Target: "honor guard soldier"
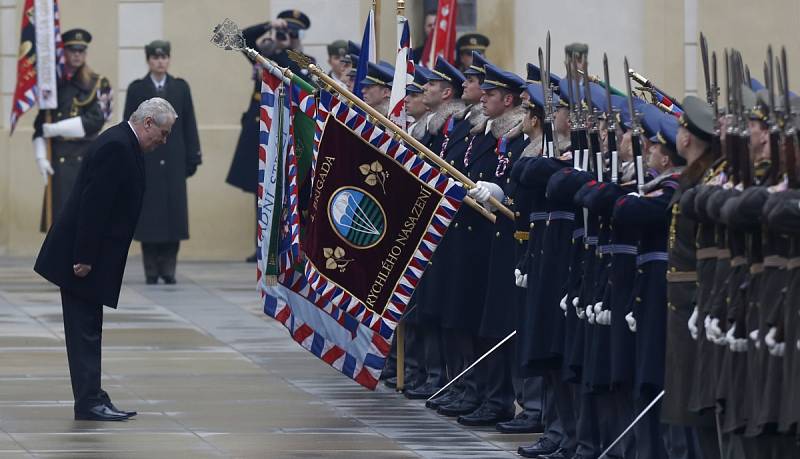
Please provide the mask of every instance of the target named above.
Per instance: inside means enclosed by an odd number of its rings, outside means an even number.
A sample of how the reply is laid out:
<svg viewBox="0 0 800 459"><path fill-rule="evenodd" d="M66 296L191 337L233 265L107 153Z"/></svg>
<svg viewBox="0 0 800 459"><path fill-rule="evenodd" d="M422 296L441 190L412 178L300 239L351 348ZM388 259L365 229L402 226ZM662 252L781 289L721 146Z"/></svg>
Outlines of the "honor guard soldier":
<svg viewBox="0 0 800 459"><path fill-rule="evenodd" d="M145 54L149 68L148 74L130 84L127 91L124 112L126 120L142 102L153 97L160 97L170 102L178 115L166 144L159 147L144 157L145 171L148 180L141 212L134 238L141 242L146 281L149 285L157 283L160 277L166 284L174 284L176 262L180 241L189 238L187 178L193 176L202 161L197 124L189 85L184 79L175 77L168 73L171 53L171 47L169 41L157 40L145 46Z"/></svg>
<svg viewBox="0 0 800 459"><path fill-rule="evenodd" d="M310 18L299 10L287 10L281 12L275 20L248 27L242 31L246 46L257 50L264 56L270 59L282 67L288 68L298 76L310 82L308 71L289 59L287 51L291 49L302 54L301 32L310 27ZM226 179L226 183L252 194L256 200L258 177L258 155L261 89L261 66L245 55L253 66L253 74L254 88L247 108L241 118L241 129L231 164ZM247 258L248 262L256 262L256 253ZM259 212L254 204L255 216ZM307 56L312 63L313 58Z"/></svg>
<svg viewBox="0 0 800 459"><path fill-rule="evenodd" d="M473 64L473 51L485 56L487 47L491 44L489 38L484 35L477 33L467 33L458 38L456 42L456 58L459 70L464 73Z"/></svg>
<svg viewBox="0 0 800 459"><path fill-rule="evenodd" d="M346 40L336 40L327 46L328 58L328 63L330 67L328 74L330 76L343 87L347 87L346 81L351 61L345 58L347 56L348 44Z"/></svg>
<svg viewBox="0 0 800 459"><path fill-rule="evenodd" d="M363 100L369 105L384 116L388 114L389 110L389 101L391 94L391 88L394 77L394 70L389 64L383 63L374 64L370 62L368 68L368 72L365 78L361 82Z"/></svg>
<svg viewBox="0 0 800 459"><path fill-rule="evenodd" d="M43 210L40 230L46 232L52 222L50 219L58 216L72 189L88 146L101 129L104 123L110 115L111 87L108 79L92 71L86 62L87 48L92 39L92 35L84 29L71 29L62 34L65 50L65 62L64 73L58 81L58 107L53 110L40 110L34 122L33 142L35 157L46 184L48 175L52 175L52 182L46 192L50 193L51 212L45 206ZM47 159L47 138L52 142L52 162Z"/></svg>
<svg viewBox="0 0 800 459"><path fill-rule="evenodd" d="M468 176L478 185L469 192L471 196L491 209L488 198L492 197L512 208L515 191L510 178L511 169L526 145L528 140L522 134L522 121L525 114L521 104L520 94L525 88L525 81L517 75L490 64L485 66L486 75L481 86L483 93L481 101L487 122L472 129L474 135L465 155ZM495 225L480 222L488 226L490 250L484 266L472 268L485 270L487 290L484 296L478 333L479 348L485 352L515 329L515 306L518 292L513 275L513 268L516 263L515 254L515 222L504 215L498 215ZM515 395L511 379L512 345L500 348L483 361L484 389L482 404L474 411L458 418L459 423L471 426L483 426L511 420L515 413L514 405Z"/></svg>

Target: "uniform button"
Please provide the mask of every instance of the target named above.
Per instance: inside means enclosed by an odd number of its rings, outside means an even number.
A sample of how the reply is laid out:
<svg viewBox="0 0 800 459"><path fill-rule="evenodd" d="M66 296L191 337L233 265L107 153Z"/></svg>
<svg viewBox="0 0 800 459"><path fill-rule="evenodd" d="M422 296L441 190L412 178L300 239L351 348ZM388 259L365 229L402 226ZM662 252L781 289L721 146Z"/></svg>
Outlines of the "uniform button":
<svg viewBox="0 0 800 459"><path fill-rule="evenodd" d="M643 274L643 270L641 269L637 269L637 271L639 274Z"/></svg>
<svg viewBox="0 0 800 459"><path fill-rule="evenodd" d="M534 223L530 223L530 228L533 229L535 225Z"/></svg>
<svg viewBox="0 0 800 459"><path fill-rule="evenodd" d="M468 231L472 231L472 227L470 226L467 227Z"/></svg>
<svg viewBox="0 0 800 459"><path fill-rule="evenodd" d="M77 159L80 163L82 160L82 156L78 156Z"/></svg>
<svg viewBox="0 0 800 459"><path fill-rule="evenodd" d="M165 160L161 159L163 160L160 160L160 165L164 166L163 165L165 164Z"/></svg>
<svg viewBox="0 0 800 459"><path fill-rule="evenodd" d="M677 272L677 269L675 267L671 267L670 270L672 272Z"/></svg>
<svg viewBox="0 0 800 459"><path fill-rule="evenodd" d="M455 224L454 222L454 227L457 228L459 227L459 223L457 221Z"/></svg>
<svg viewBox="0 0 800 459"><path fill-rule="evenodd" d="M62 163L66 162L65 161L65 159L66 158L63 157L59 158L59 162Z"/></svg>
<svg viewBox="0 0 800 459"><path fill-rule="evenodd" d="M511 182L510 178L507 178L507 183L510 183Z"/></svg>
<svg viewBox="0 0 800 459"><path fill-rule="evenodd" d="M641 303L642 301L641 297L636 297L636 302Z"/></svg>
<svg viewBox="0 0 800 459"><path fill-rule="evenodd" d="M500 237L500 232L496 232L496 237Z"/></svg>
<svg viewBox="0 0 800 459"><path fill-rule="evenodd" d="M478 174L479 178L483 178L483 174L482 172Z"/></svg>

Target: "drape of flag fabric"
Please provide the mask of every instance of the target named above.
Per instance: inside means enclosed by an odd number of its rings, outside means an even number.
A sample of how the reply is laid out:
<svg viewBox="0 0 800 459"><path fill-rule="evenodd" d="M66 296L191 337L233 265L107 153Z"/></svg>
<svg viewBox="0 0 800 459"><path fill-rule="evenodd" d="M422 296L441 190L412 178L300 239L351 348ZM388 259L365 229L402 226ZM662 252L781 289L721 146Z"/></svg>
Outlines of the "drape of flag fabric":
<svg viewBox="0 0 800 459"><path fill-rule="evenodd" d="M390 108L389 119L402 128L407 130L408 124L405 104L406 90L406 85L412 83L414 79L414 66L408 21L404 16L398 16L398 51L396 60L394 77L392 87L389 106Z"/></svg>
<svg viewBox="0 0 800 459"><path fill-rule="evenodd" d="M361 81L368 75L368 63L377 64L377 45L375 33L375 25L374 10L370 10L366 22L359 55L359 59L353 88L353 92L357 97L362 98L362 92Z"/></svg>
<svg viewBox="0 0 800 459"><path fill-rule="evenodd" d="M374 389L384 366L394 331L428 262L465 196L464 189L421 159L401 142L323 89L318 100L315 156L312 164L313 178L304 238L301 243L304 260L299 267L292 262L293 256L282 256L292 251L295 242L290 235L298 219L291 207L283 212L279 262L280 273L275 286L264 286L264 312L285 325L293 339L316 356L365 387ZM287 182L293 179L291 145L287 157ZM298 190L287 188L288 203Z"/></svg>
<svg viewBox="0 0 800 459"><path fill-rule="evenodd" d="M13 134L16 124L20 117L36 104L43 108L55 108L57 104L57 79L63 74L64 56L63 42L61 36L58 0L25 0L21 22L20 35L20 45L17 66L17 79L12 104L10 119L10 133Z"/></svg>
<svg viewBox="0 0 800 459"><path fill-rule="evenodd" d="M439 0L438 5L436 21L431 44L427 58L427 67L431 68L434 66L437 56L442 56L451 64L455 62L456 28L456 0Z"/></svg>

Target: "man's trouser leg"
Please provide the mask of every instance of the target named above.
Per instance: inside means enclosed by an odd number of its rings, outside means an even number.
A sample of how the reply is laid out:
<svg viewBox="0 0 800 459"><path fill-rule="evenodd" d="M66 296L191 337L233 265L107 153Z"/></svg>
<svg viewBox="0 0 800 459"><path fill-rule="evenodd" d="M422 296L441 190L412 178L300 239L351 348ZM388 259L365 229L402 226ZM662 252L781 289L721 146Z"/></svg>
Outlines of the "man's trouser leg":
<svg viewBox="0 0 800 459"><path fill-rule="evenodd" d="M440 324L429 324L421 325L424 330L424 363L427 376L425 383L438 388L443 386L446 380L445 371L445 364L443 359L442 340L442 334Z"/></svg>
<svg viewBox="0 0 800 459"><path fill-rule="evenodd" d="M563 382L561 375L561 369L551 370L548 375L548 382L553 388L553 399L558 417L561 422L564 434L560 446L570 452L574 452L576 447L576 424L574 400L574 390L571 385Z"/></svg>
<svg viewBox="0 0 800 459"><path fill-rule="evenodd" d="M103 314L102 305L89 302L78 298L66 290L61 289L62 306L67 354L76 412L87 410L102 402L101 398L101 347Z"/></svg>
<svg viewBox="0 0 800 459"><path fill-rule="evenodd" d="M165 278L174 278L176 269L177 257L180 245L180 241L176 242L167 242L158 244L158 265L159 275Z"/></svg>
<svg viewBox="0 0 800 459"><path fill-rule="evenodd" d="M660 413L661 401L651 408L633 428L637 458L643 458L664 459L668 458L662 434L663 426L660 421ZM634 404L635 408L634 417L639 415L652 401L658 394L652 393L655 391L643 389L638 399L636 399Z"/></svg>
<svg viewBox="0 0 800 459"><path fill-rule="evenodd" d="M513 385L511 381L511 372L510 363L512 359L512 355L513 343L506 343L484 359L479 366L483 365L484 370L480 371L485 375L485 395L483 401L483 405L498 413L514 413L514 392ZM481 355L497 344L497 340L482 339Z"/></svg>
<svg viewBox="0 0 800 459"><path fill-rule="evenodd" d="M544 398L544 385L543 378L538 376L524 378L518 377L512 377L512 381L514 388L516 401L521 407L523 412L527 414L529 418L533 419L541 423L543 422Z"/></svg>
<svg viewBox="0 0 800 459"><path fill-rule="evenodd" d="M589 458L597 457L602 451L600 447L600 438L598 422L598 411L594 393L584 391L578 386L575 391L576 395L575 399L579 402L578 412L579 412L576 423L576 455Z"/></svg>
<svg viewBox="0 0 800 459"><path fill-rule="evenodd" d="M448 381L458 375L477 359L473 339L468 332L460 329L444 329L444 335L443 346L445 359L448 370ZM480 400L477 375L479 369L475 368L463 376L450 387L456 386L455 390L461 393L461 399L469 403L477 404Z"/></svg>
<svg viewBox="0 0 800 459"><path fill-rule="evenodd" d="M146 278L156 278L159 276L158 255L158 244L142 242L141 244L142 252L142 258Z"/></svg>

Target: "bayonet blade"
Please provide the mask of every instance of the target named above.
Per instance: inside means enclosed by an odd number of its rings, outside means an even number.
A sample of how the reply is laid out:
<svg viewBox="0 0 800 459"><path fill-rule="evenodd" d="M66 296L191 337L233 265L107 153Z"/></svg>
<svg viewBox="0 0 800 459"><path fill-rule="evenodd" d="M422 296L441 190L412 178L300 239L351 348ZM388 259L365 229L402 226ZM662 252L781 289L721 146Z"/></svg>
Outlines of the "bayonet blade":
<svg viewBox="0 0 800 459"><path fill-rule="evenodd" d="M710 81L709 65L708 52L708 47L706 39L703 33L701 31L700 36L700 43L702 59L705 85L707 96L707 100L710 105L712 102L712 89Z"/></svg>
<svg viewBox="0 0 800 459"><path fill-rule="evenodd" d="M611 90L607 55L608 54L604 53L603 58L604 74L605 88L607 108L606 112L608 125L613 126L614 125L612 104L611 101Z"/></svg>
<svg viewBox="0 0 800 459"><path fill-rule="evenodd" d="M630 69L627 57L624 58L625 79L627 95L627 100L629 111L632 121L632 126L635 130L638 125L634 110L633 103L633 97L631 88L630 77Z"/></svg>

